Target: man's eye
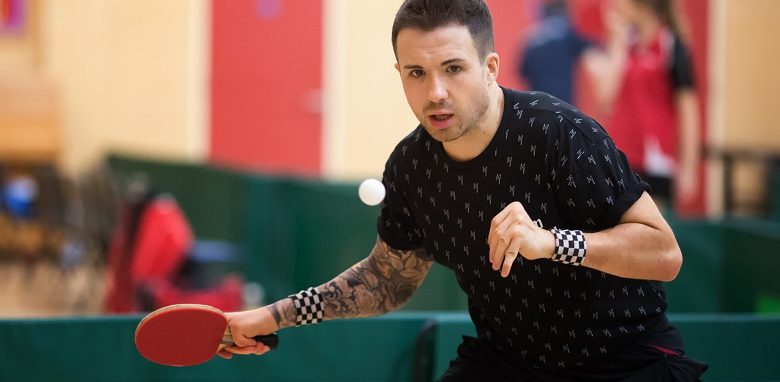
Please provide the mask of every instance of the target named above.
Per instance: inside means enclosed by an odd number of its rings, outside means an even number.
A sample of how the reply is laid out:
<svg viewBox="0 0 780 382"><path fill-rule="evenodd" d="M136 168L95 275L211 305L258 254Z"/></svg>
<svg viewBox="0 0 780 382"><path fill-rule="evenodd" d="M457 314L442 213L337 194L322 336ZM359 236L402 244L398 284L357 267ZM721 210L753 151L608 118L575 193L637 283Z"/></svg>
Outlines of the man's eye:
<svg viewBox="0 0 780 382"><path fill-rule="evenodd" d="M424 73L423 71L419 69L415 69L415 70L410 71L409 75L413 78L417 78L421 77Z"/></svg>
<svg viewBox="0 0 780 382"><path fill-rule="evenodd" d="M457 65L452 65L447 68L447 71L451 73L457 73L461 71L462 69L462 67Z"/></svg>

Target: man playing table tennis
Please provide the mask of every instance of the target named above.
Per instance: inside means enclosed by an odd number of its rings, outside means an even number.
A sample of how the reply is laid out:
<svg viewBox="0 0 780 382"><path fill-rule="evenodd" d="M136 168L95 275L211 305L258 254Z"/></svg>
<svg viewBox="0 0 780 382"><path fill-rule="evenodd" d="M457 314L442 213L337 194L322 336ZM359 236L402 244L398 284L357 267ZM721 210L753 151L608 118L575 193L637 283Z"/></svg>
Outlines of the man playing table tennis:
<svg viewBox="0 0 780 382"><path fill-rule="evenodd" d="M378 239L370 255L329 282L255 310L228 314L235 345L222 354L263 354L268 348L250 338L295 325L315 324L323 320L375 316L401 307L421 284L434 260L451 269L468 298L470 314L479 336L465 339L441 381L697 380L707 366L685 356L680 335L667 321L664 282L675 278L682 264L682 255L672 231L646 192L648 185L632 172L626 159L599 124L570 105L544 93L519 92L498 86L499 56L494 52L491 16L483 0L406 0L397 12L392 31L393 46L406 99L421 124L398 144L386 163L383 180L387 192L377 224Z"/></svg>

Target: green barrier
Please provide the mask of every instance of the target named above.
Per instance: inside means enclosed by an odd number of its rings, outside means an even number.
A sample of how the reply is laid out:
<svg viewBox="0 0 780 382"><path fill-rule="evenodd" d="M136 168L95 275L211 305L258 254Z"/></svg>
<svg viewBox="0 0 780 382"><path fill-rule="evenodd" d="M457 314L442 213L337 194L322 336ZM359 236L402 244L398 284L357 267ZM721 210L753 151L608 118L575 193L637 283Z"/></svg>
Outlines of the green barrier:
<svg viewBox="0 0 780 382"><path fill-rule="evenodd" d="M776 362L777 356L772 349L780 342L780 315L727 314L710 314L708 315L671 315L670 320L678 328L686 343L687 353L710 364L710 368L705 375L704 381L780 381L780 364Z"/></svg>
<svg viewBox="0 0 780 382"><path fill-rule="evenodd" d="M710 369L703 377L703 381L780 381L780 363L776 362L777 356L773 349L780 340L780 315L768 316L712 314L696 314L676 315L672 314L669 318L679 330L686 344L686 354L710 364ZM435 315L436 322L433 363L433 374L434 380L443 374L446 370L450 361L456 357L456 350L461 341L461 335L475 336L475 330L467 314L450 313Z"/></svg>
<svg viewBox="0 0 780 382"><path fill-rule="evenodd" d="M17 320L0 320L0 380L5 381L238 381L426 381L439 376L445 371L463 335L474 335L474 329L466 313L397 313L369 319L330 321L319 325L286 329L279 333L281 342L279 349L261 357L238 357L228 361L218 357L198 366L182 368L160 366L143 359L133 345L133 333L141 316L94 317ZM683 335L688 355L710 363L710 370L704 375L703 381L780 381L780 366L772 349L780 340L780 315L691 314L687 315L670 315L670 319ZM420 363L417 356L417 336L429 320L435 321L431 344L423 360L429 360L432 371L427 375L421 375L414 367Z"/></svg>
<svg viewBox="0 0 780 382"><path fill-rule="evenodd" d="M160 366L143 359L136 351L133 341L134 329L141 317L137 316L26 320L0 320L0 380L5 382L24 381L285 381L293 382L320 381L362 382L367 381L411 381L415 341L417 332L425 320L425 315L398 314L379 318L328 322L315 326L292 328L280 332L280 348L262 357L244 356L225 361L218 357L198 366L181 368Z"/></svg>
<svg viewBox="0 0 780 382"><path fill-rule="evenodd" d="M98 317L19 320L0 320L0 380L5 381L247 381L424 381L441 375L454 357L462 335L474 335L474 329L466 313L397 313L377 318L353 320L331 321L318 325L287 329L280 332L281 345L279 349L262 357L237 357L230 361L217 358L198 366L182 368L160 366L143 359L137 352L133 343L133 332L141 316ZM691 314L687 315L670 315L670 319L683 335L688 355L710 363L710 369L704 376L703 381L780 381L780 366L772 349L780 340L780 315L767 316L714 314ZM417 357L417 337L424 325L432 319L435 323L431 345L426 359L430 361L431 374L418 379L413 378Z"/></svg>
<svg viewBox="0 0 780 382"><path fill-rule="evenodd" d="M120 175L138 171L146 173L159 189L174 194L190 221L198 239L229 241L244 249L244 275L247 280L256 281L265 286L267 301L274 301L302 288L325 282L368 255L375 240L375 223L379 208L365 206L357 199L357 184L337 183L244 173L195 164L161 162L117 155L109 157L110 167ZM679 220L669 217L684 256L683 268L675 281L666 285L670 312L680 313L780 311L780 278L774 277L776 251L780 246L780 223L769 221L705 221ZM407 305L406 310L461 310L466 308L466 297L459 289L451 271L435 265L424 284Z"/></svg>
<svg viewBox="0 0 780 382"><path fill-rule="evenodd" d="M244 176L245 193L240 201L243 205L239 217L242 241L247 253L245 273L246 278L260 283L265 287L268 301L274 301L284 297L297 290L294 281L296 258L294 248L288 244L295 242L291 221L291 215L285 206L284 192L286 183L278 178L255 176Z"/></svg>
<svg viewBox="0 0 780 382"><path fill-rule="evenodd" d="M683 265L675 281L665 284L670 312L703 313L722 311L723 280L724 274L722 242L723 233L719 223L708 221L679 221L670 219L669 223L672 227L683 255Z"/></svg>
<svg viewBox="0 0 780 382"><path fill-rule="evenodd" d="M284 185L284 206L289 215L288 223L291 228L291 239L289 244L295 263L294 283L300 288L320 284L329 280L357 262L368 256L376 239L375 222L379 207L369 207L361 203L357 196L357 186L352 184L334 183L327 183L319 181L291 180Z"/></svg>
<svg viewBox="0 0 780 382"><path fill-rule="evenodd" d="M158 189L173 195L190 221L195 235L200 239L223 240L239 245L245 254L243 275L248 280L261 283L265 289L267 301L274 301L305 287L326 282L369 254L376 239L375 223L380 209L363 205L357 197L357 184L244 174L228 170L195 164L155 161L120 155L111 155L108 161L111 168L121 178L136 172L144 173ZM423 285L406 305L404 310L460 310L466 308L466 296L460 292L452 272L435 265Z"/></svg>
<svg viewBox="0 0 780 382"><path fill-rule="evenodd" d="M724 268L729 271L724 274L723 295L723 311L730 312L755 312L760 308L767 309L777 309L776 305L768 302L780 300L780 279L777 275L778 263L780 259L780 223L766 220L729 220L722 223L724 239L722 245L724 256Z"/></svg>
<svg viewBox="0 0 780 382"><path fill-rule="evenodd" d="M780 279L776 275L777 264L780 257L780 223L769 220L744 218L719 221L676 220L672 218L668 221L673 228L683 254L683 266L677 278L666 286L669 311L673 313L744 312L780 313Z"/></svg>

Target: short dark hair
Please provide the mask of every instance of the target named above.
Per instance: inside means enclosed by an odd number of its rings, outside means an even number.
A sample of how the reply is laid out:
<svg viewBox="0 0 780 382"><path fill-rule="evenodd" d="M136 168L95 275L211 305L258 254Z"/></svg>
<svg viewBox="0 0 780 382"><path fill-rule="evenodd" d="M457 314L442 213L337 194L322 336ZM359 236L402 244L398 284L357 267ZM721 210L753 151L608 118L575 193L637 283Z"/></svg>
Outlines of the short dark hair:
<svg viewBox="0 0 780 382"><path fill-rule="evenodd" d="M392 29L392 46L397 59L397 38L400 31L405 28L413 28L425 31L431 31L437 28L453 25L467 26L479 55L483 59L490 53L494 52L494 42L492 20L488 7L483 0L405 0L396 14Z"/></svg>

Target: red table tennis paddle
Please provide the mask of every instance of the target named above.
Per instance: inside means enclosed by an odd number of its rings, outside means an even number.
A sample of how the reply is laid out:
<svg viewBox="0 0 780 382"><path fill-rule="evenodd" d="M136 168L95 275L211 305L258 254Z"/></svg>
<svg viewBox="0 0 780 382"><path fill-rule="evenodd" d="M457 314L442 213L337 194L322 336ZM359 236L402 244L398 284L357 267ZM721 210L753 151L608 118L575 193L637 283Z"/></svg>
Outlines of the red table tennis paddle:
<svg viewBox="0 0 780 382"><path fill-rule="evenodd" d="M140 354L149 360L159 364L170 366L191 366L203 363L209 360L222 348L233 344L232 336L228 326L226 317L222 311L211 306L196 304L177 304L158 309L144 317L138 325L135 334L135 344ZM278 337L274 334L257 336L253 339L275 349L278 345Z"/></svg>

